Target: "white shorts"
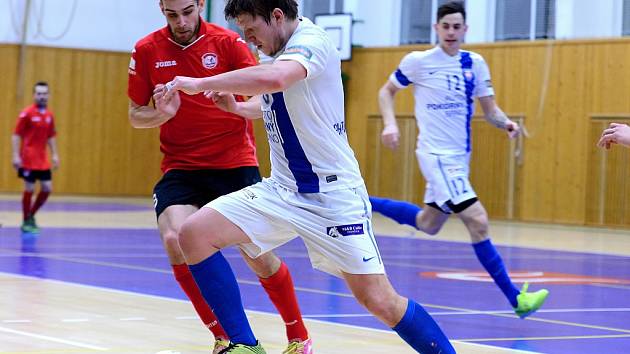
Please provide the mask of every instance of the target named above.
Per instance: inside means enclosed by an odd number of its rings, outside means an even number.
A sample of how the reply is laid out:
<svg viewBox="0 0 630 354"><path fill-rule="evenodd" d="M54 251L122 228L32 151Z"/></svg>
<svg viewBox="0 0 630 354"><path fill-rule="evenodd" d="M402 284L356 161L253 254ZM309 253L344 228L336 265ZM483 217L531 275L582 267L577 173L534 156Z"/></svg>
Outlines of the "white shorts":
<svg viewBox="0 0 630 354"><path fill-rule="evenodd" d="M300 236L305 244L313 267L331 274L341 277L341 271L352 274L384 274L384 268L372 229L371 216L371 207L365 186L322 193L298 193L287 189L268 178L258 183L214 200L205 206L216 210L242 229L253 242L239 245L248 255L254 258Z"/></svg>
<svg viewBox="0 0 630 354"><path fill-rule="evenodd" d="M425 192L424 203L436 203L444 212L450 212L450 208L445 204L449 201L455 205L477 197L477 196L469 180L469 166L470 154L454 155L438 155L425 153L415 150L421 171L427 183Z"/></svg>

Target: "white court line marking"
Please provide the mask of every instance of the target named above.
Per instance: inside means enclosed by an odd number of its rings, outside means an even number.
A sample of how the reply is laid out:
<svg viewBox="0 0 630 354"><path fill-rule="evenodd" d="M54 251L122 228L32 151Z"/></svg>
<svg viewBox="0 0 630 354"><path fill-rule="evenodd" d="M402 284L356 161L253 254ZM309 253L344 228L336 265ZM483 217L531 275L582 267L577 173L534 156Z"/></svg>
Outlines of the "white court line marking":
<svg viewBox="0 0 630 354"><path fill-rule="evenodd" d="M88 322L91 320L84 318L80 318L82 319L62 319L61 322L72 323L77 323Z"/></svg>
<svg viewBox="0 0 630 354"><path fill-rule="evenodd" d="M106 351L110 349L102 347L79 342L67 340L59 338L20 331L2 327L0 327L0 332L4 332L14 334L45 340L60 343L78 347L84 348L101 351Z"/></svg>
<svg viewBox="0 0 630 354"><path fill-rule="evenodd" d="M141 297L145 297L170 301L189 303L187 300L175 299L162 296L136 293L128 291L107 288L96 286L74 283L51 279L45 279L17 274L4 272L0 272L2 274L13 277L54 283L58 284L76 286L114 293L130 295ZM581 324L569 322L530 317L529 320L572 326L587 328L602 329L626 333L630 333L630 331L626 330ZM328 325L332 325L386 333L392 333L391 331L375 329L373 328L350 325L336 323L313 319L309 320ZM321 291L313 289L303 288L296 288L296 290L300 289L304 289L303 291L348 297L353 297L353 295L349 294L326 291ZM269 316L278 316L277 314L266 312L250 310L246 310L247 313L256 313ZM505 349L511 352L515 350L501 347L491 346L485 346L494 349ZM171 272L147 268L145 269L150 271L157 272L169 273ZM242 281L243 283L260 285L258 282L247 281ZM426 304L425 307L449 308L440 306ZM474 310L461 309L463 313L470 312L479 312ZM451 342L459 342L469 344L466 340L454 340ZM516 351L520 353L529 353L540 354L535 352ZM507 315L497 314L502 317ZM144 268L146 267L132 267L135 268ZM118 267L125 268L123 265Z"/></svg>
<svg viewBox="0 0 630 354"><path fill-rule="evenodd" d="M630 308L596 308L576 309L544 309L536 311L537 314L544 313L579 313L592 312L596 313L607 312L630 312ZM433 312L429 313L433 316L440 315L478 315L501 314L513 314L513 311L495 310L488 311L482 311L460 312L455 311L451 312Z"/></svg>
<svg viewBox="0 0 630 354"><path fill-rule="evenodd" d="M69 286L75 286L113 293L136 296L137 297L144 297L168 301L170 302L189 303L188 300L177 299L154 295L136 293L132 292L95 286L73 283L50 279L46 279L4 272L0 272L2 274L13 277L47 282ZM353 325L343 324L313 319L308 320L326 325L333 326L351 328L371 332L385 333L391 335L394 333L389 330L383 330ZM495 346L486 345L477 343L471 343L463 341L454 340L451 342L461 343L478 347L492 348L494 350L500 350L509 353L536 354L542 354L536 352L519 350ZM273 313L250 310L246 310L247 313L254 313L265 316L275 317L279 317L279 315ZM321 293L326 293L328 292L321 291ZM352 297L352 295L347 296Z"/></svg>
<svg viewBox="0 0 630 354"><path fill-rule="evenodd" d="M615 312L630 312L630 308L592 308L588 309L550 309L537 311L537 313L592 313ZM514 311L494 310L490 310L488 311L475 311L467 312L455 311L433 312L429 312L431 316L440 316L481 315L504 314L512 314ZM351 318L372 317L372 315L368 313L357 313L333 314L315 314L303 315L304 318L312 319L319 318ZM119 318L118 321L149 321L150 319L143 317L130 317L126 318ZM31 323L32 320L25 319L23 320L1 320L5 323ZM197 316L175 316L175 320L197 320ZM89 319L62 319L61 322L89 322Z"/></svg>

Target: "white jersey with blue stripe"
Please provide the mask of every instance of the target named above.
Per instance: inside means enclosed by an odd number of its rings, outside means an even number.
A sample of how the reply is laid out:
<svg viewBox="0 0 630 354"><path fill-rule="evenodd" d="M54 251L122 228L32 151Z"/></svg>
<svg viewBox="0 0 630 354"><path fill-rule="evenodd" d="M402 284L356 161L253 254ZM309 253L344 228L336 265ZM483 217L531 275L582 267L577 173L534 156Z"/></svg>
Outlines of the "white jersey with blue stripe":
<svg viewBox="0 0 630 354"><path fill-rule="evenodd" d="M341 79L341 64L338 51L324 30L305 18L300 18L298 26L283 49L274 60L291 60L299 63L307 70L307 77L281 92L262 95L261 103L264 122L270 146L271 164L271 178L286 188L302 193L316 193L360 186L363 182L357 161L347 139L344 115L344 97Z"/></svg>
<svg viewBox="0 0 630 354"><path fill-rule="evenodd" d="M415 114L420 133L417 147L419 151L441 155L461 154L471 152L471 120L474 109L474 97L482 97L494 95L488 67L483 58L477 53L460 50L457 55L451 56L444 52L441 47L437 46L429 50L412 52L402 59L398 68L390 77L390 81L397 87L401 89L410 85L414 85Z"/></svg>

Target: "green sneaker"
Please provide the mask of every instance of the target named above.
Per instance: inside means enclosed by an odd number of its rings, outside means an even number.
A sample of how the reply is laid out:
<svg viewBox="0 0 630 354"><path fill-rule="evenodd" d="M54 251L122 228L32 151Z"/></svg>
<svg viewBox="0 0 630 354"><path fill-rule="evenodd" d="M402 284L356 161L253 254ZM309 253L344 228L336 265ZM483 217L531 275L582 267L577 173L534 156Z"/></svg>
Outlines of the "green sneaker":
<svg viewBox="0 0 630 354"><path fill-rule="evenodd" d="M20 230L24 233L35 233L33 226L25 220L22 224L20 228Z"/></svg>
<svg viewBox="0 0 630 354"><path fill-rule="evenodd" d="M219 354L223 352L229 347L230 343L230 341L225 339L219 338L215 340L215 341L213 349L212 354Z"/></svg>
<svg viewBox="0 0 630 354"><path fill-rule="evenodd" d="M259 340L255 346L250 346L242 344L237 344L231 343L227 348L220 352L220 354L266 354L266 353Z"/></svg>
<svg viewBox="0 0 630 354"><path fill-rule="evenodd" d="M40 230L36 223L34 216L31 215L26 219L24 223L29 227L27 229L30 231L24 231L27 232L34 233L38 233L41 231Z"/></svg>
<svg viewBox="0 0 630 354"><path fill-rule="evenodd" d="M542 305L546 299L549 293L549 291L545 289L540 290L536 292L530 293L527 292L529 284L527 282L524 283L520 293L517 297L518 306L514 310L517 315L522 319L523 319L537 311Z"/></svg>

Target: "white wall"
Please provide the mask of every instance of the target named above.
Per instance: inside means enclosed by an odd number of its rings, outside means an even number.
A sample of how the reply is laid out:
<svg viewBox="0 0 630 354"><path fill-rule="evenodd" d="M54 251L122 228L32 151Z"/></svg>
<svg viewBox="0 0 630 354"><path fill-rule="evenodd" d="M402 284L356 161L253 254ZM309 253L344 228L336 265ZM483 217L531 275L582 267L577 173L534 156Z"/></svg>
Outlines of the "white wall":
<svg viewBox="0 0 630 354"><path fill-rule="evenodd" d="M466 37L466 43L480 43L493 41L494 37L494 16L496 5L495 0L469 0L466 7L468 30Z"/></svg>
<svg viewBox="0 0 630 354"><path fill-rule="evenodd" d="M556 0L556 8L557 12L556 21L556 39L609 37L621 35L622 21L621 13L623 0L601 0L597 1L589 0Z"/></svg>
<svg viewBox="0 0 630 354"><path fill-rule="evenodd" d="M31 0L30 14L28 18L27 44L35 45L119 51L130 51L137 40L151 32L165 25L165 20L159 9L158 0ZM19 43L21 36L22 22L26 0L0 0L0 9L8 9L0 11L0 43Z"/></svg>
<svg viewBox="0 0 630 354"><path fill-rule="evenodd" d="M27 44L34 45L121 51L130 51L136 41L147 34L165 25L165 20L159 9L158 0L30 0L32 4L29 18ZM621 13L623 0L557 0L556 37L560 39L569 38L586 38L619 36L621 32ZM353 44L365 46L399 46L401 0L344 0L344 12L350 12L358 22L353 26ZM469 30L466 41L472 43L494 41L494 11L497 0L467 0L467 6ZM26 0L0 0L0 43L16 43L20 41L21 26ZM212 21L225 26L223 15L224 0L211 0ZM67 33L60 38L53 38L60 36L67 27ZM306 0L297 0L300 5ZM76 4L75 15L71 14Z"/></svg>
<svg viewBox="0 0 630 354"><path fill-rule="evenodd" d="M344 12L353 14L353 17L356 22L353 27L353 44L364 46L390 46L399 44L400 32L400 22L401 0L344 0Z"/></svg>

